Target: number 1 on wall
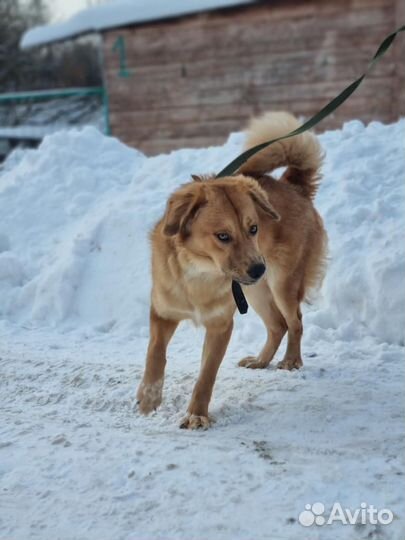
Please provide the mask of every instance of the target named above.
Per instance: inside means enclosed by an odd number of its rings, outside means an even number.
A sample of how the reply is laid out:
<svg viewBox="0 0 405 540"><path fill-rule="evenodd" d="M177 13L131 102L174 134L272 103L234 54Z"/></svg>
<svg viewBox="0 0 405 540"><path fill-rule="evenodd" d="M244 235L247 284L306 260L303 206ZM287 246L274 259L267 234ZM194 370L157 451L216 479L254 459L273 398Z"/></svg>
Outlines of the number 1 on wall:
<svg viewBox="0 0 405 540"><path fill-rule="evenodd" d="M121 77L129 77L130 73L127 68L127 64L126 49L125 40L123 36L119 36L114 43L112 48L113 52L117 52L119 56L119 70L118 75Z"/></svg>

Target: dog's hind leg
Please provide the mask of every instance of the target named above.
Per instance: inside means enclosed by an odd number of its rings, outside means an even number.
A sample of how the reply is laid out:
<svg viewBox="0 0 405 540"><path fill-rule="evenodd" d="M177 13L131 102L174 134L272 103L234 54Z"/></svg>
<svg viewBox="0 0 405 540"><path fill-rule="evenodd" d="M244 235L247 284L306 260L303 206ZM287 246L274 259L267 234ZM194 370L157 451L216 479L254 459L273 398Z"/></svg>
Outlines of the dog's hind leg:
<svg viewBox="0 0 405 540"><path fill-rule="evenodd" d="M280 311L284 317L288 327L288 338L287 347L284 358L277 366L280 369L288 369L286 370L299 369L303 364L301 354L301 340L303 332L302 315L300 307L300 302L303 296L302 286L295 278L291 277L284 280L273 288L273 292L276 303Z"/></svg>
<svg viewBox="0 0 405 540"><path fill-rule="evenodd" d="M238 366L254 369L266 368L273 358L287 330L287 325L285 320L278 308L274 300L266 280L262 280L255 285L244 287L244 291L249 303L261 318L266 326L267 332L267 340L263 348L257 357L251 356L244 358L239 362Z"/></svg>
<svg viewBox="0 0 405 540"><path fill-rule="evenodd" d="M168 344L178 325L177 321L164 319L158 316L152 306L150 316L150 337L147 354L145 369L143 379L137 391L137 399L140 412L146 415L156 408L161 404L164 378L164 373L166 362L166 352Z"/></svg>
<svg viewBox="0 0 405 540"><path fill-rule="evenodd" d="M223 358L231 336L233 327L233 320L231 319L222 325L218 324L207 326L203 350L201 367L198 379L193 391L192 398L188 408L188 415L183 419L180 428L193 429L201 428L206 429L210 426L210 421L208 417L208 408L212 393L213 388L218 370Z"/></svg>

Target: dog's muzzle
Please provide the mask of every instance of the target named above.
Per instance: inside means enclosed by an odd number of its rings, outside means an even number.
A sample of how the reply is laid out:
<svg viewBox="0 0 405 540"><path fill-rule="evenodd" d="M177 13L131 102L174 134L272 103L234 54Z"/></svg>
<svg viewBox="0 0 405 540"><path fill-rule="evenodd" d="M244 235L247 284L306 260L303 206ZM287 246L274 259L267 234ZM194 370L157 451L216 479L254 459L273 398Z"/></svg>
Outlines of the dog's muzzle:
<svg viewBox="0 0 405 540"><path fill-rule="evenodd" d="M257 281L264 273L266 269L266 266L262 263L257 263L252 265L251 265L247 271L248 276L251 278L255 281Z"/></svg>

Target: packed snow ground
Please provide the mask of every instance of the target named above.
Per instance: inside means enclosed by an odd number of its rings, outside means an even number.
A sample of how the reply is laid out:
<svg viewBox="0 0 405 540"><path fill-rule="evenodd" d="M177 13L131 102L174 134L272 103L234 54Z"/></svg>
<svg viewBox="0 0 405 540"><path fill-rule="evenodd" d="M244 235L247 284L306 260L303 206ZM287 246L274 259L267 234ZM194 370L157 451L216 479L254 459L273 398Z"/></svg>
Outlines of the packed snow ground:
<svg viewBox="0 0 405 540"><path fill-rule="evenodd" d="M235 331L217 380L211 410L217 421L209 432L187 432L177 427L186 409L198 371L203 331L184 323L169 346L164 402L159 410L148 418L138 416L132 400L142 372L148 335L149 257L147 233L163 210L168 194L193 173L217 171L240 152L244 135L234 133L224 147L181 151L149 158L90 128L47 136L39 149L12 154L0 173L0 357L1 374L0 473L0 538L152 540L377 539L402 540L405 534L404 509L404 397L405 249L404 120L392 125L347 123L342 130L324 133L320 139L326 153L323 184L316 200L330 237L330 263L321 298L304 312L304 368L297 372L244 370L235 366L241 357L257 352L264 339L264 330L254 313L237 317ZM335 501L354 510L363 502L394 512L392 525L333 525L302 527L297 518L308 503L323 502L328 512Z"/></svg>

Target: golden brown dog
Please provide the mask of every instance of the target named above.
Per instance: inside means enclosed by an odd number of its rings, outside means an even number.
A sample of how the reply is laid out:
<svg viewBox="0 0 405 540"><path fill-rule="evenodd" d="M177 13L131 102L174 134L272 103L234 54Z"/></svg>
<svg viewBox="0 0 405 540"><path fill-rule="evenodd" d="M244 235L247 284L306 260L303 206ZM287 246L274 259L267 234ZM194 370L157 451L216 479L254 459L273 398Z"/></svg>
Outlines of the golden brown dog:
<svg viewBox="0 0 405 540"><path fill-rule="evenodd" d="M289 339L284 359L278 364L279 368L291 370L302 366L300 345L303 328L300 305L309 289L318 285L323 277L326 253L326 236L321 219L312 203L318 185L321 160L320 146L313 134L306 133L274 144L251 157L240 169L236 176L217 179L194 177L195 181L184 185L171 196L164 215L152 232L152 264L153 284L150 317L150 337L144 375L137 394L140 411L146 415L161 404L167 346L180 321L189 318L206 329L200 373L193 392L187 415L180 427L191 428L209 427L208 408L217 372L226 350L232 332L235 304L231 290L232 279L241 283L249 303L262 319L267 329L267 341L257 356L242 359L238 365L250 368L265 368L273 358L286 331ZM269 113L252 121L247 133L247 148L285 134L299 126L297 120L287 113ZM279 181L265 174L281 166L288 166Z"/></svg>

